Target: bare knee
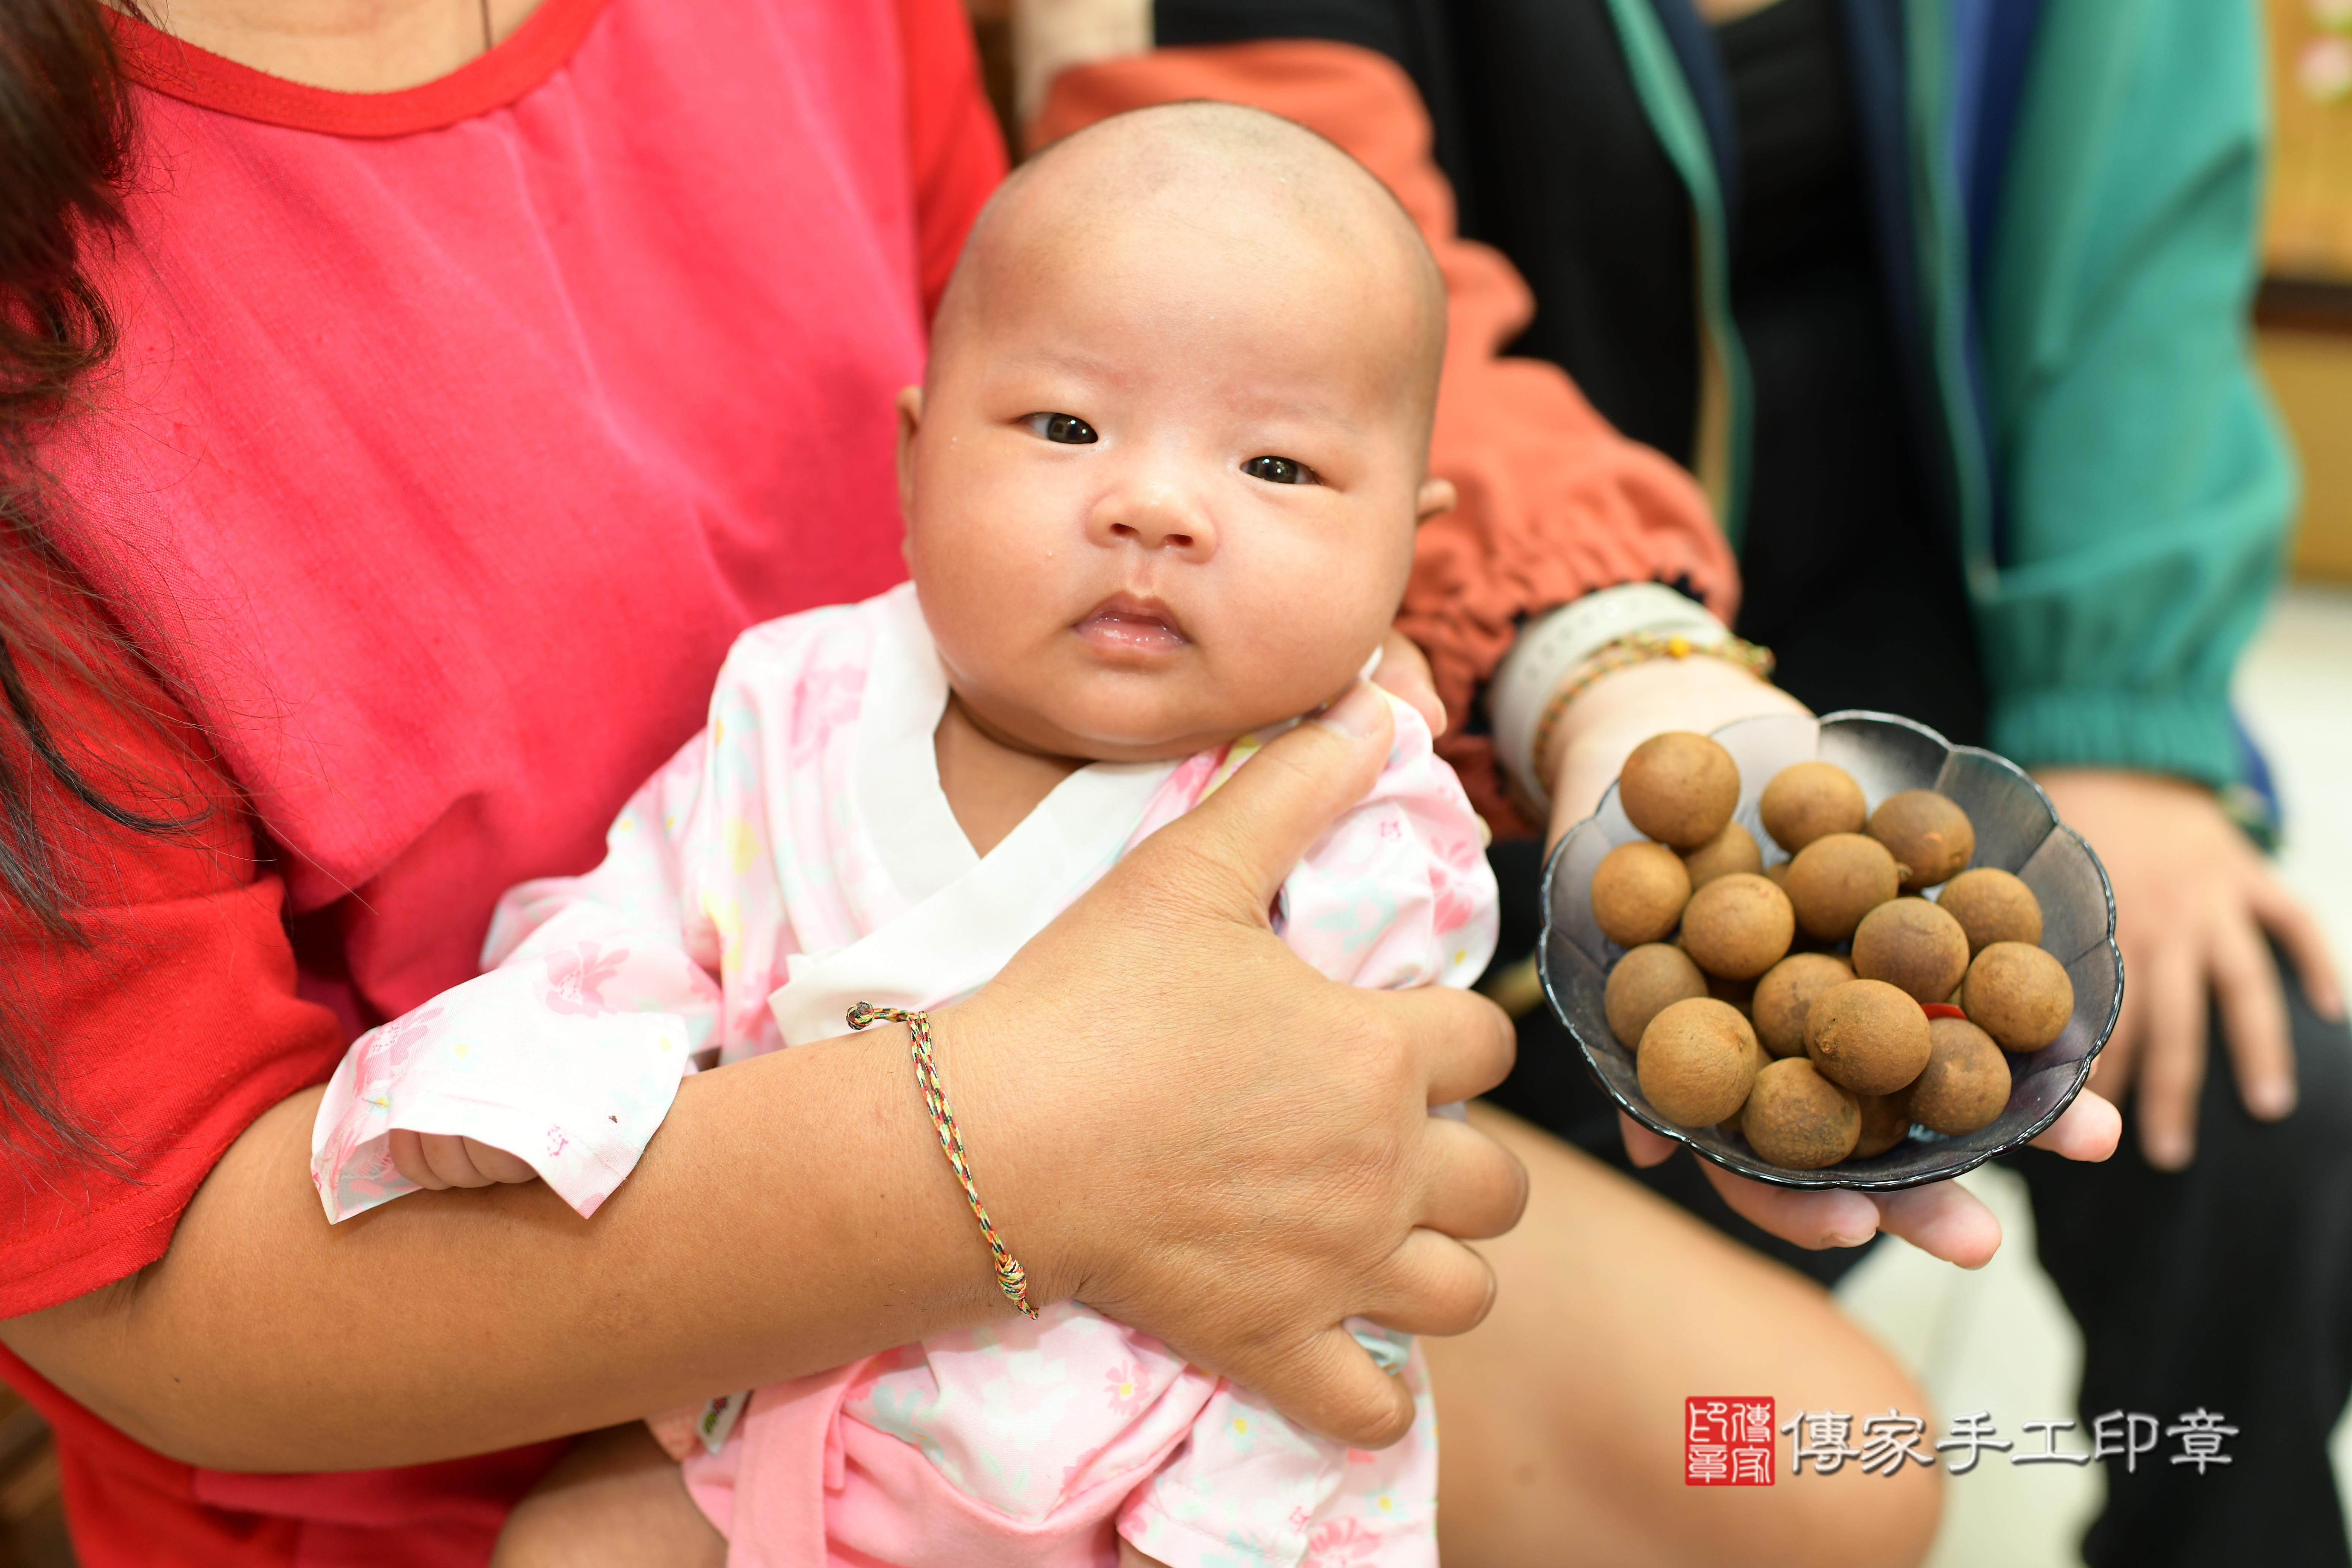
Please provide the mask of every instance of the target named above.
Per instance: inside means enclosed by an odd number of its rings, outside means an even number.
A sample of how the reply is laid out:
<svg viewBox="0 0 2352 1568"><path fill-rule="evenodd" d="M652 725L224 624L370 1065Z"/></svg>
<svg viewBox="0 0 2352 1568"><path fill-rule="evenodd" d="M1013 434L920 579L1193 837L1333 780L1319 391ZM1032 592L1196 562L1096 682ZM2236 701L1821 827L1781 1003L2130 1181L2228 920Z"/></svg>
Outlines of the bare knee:
<svg viewBox="0 0 2352 1568"><path fill-rule="evenodd" d="M728 1544L695 1505L685 1489L679 1467L656 1444L640 1423L587 1435L517 1507L497 1543L492 1568L724 1568Z"/></svg>
<svg viewBox="0 0 2352 1568"><path fill-rule="evenodd" d="M1939 1473L1906 1462L1901 1475L1781 1476L1773 1487L1691 1488L1685 1484L1685 1400L1692 1396L1771 1396L1776 1426L1805 1409L1849 1412L1857 1447L1865 1418L1895 1410L1925 1417L1928 1407L1916 1385L1816 1288L1524 1124L1479 1110L1473 1119L1517 1151L1531 1173L1528 1215L1515 1233L1482 1246L1501 1284L1493 1315L1468 1336L1427 1343L1441 1426L1441 1551L1451 1568L1530 1563L1688 1568L1734 1562L1767 1568L1905 1568L1926 1556L1941 1510Z"/></svg>

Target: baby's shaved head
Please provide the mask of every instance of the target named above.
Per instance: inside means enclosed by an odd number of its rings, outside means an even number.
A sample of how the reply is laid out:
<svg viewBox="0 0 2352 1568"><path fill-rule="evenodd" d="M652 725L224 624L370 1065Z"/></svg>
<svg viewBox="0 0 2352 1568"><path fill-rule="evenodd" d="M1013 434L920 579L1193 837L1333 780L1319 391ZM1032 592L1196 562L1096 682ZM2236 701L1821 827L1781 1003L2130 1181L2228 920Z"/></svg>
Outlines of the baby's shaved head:
<svg viewBox="0 0 2352 1568"><path fill-rule="evenodd" d="M1011 175L976 223L934 325L934 355L945 354L1011 290L1039 287L1070 263L1094 254L1117 268L1119 252L1142 236L1203 268L1240 266L1310 280L1328 303L1324 330L1376 337L1390 355L1391 386L1410 400L1416 427L1424 437L1433 407L1445 329L1445 292L1436 266L1411 218L1388 189L1351 156L1316 132L1267 112L1231 104L1196 100L1119 114L1054 143Z"/></svg>
<svg viewBox="0 0 2352 1568"><path fill-rule="evenodd" d="M925 386L901 393L900 479L909 568L953 692L977 726L1041 755L1123 762L1178 757L1310 710L1349 686L1388 633L1412 568L1417 522L1452 504L1452 485L1426 472L1445 323L1443 281L1413 224L1385 186L1330 142L1295 124L1244 107L1189 102L1114 117L1053 146L1009 179L978 220L939 312Z"/></svg>

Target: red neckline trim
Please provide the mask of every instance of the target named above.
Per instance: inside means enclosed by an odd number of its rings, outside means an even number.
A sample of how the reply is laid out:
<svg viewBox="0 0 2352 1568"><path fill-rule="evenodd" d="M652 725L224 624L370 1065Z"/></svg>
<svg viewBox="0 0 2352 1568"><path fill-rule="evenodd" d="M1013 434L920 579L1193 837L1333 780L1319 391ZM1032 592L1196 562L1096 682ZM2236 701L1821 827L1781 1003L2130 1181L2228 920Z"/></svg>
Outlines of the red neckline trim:
<svg viewBox="0 0 2352 1568"><path fill-rule="evenodd" d="M172 37L134 17L103 7L128 77L146 88L208 110L274 125L345 137L389 138L444 128L516 102L567 62L603 10L606 0L543 0L520 27L493 49L448 75L403 90L377 93L346 92L301 84L264 73Z"/></svg>

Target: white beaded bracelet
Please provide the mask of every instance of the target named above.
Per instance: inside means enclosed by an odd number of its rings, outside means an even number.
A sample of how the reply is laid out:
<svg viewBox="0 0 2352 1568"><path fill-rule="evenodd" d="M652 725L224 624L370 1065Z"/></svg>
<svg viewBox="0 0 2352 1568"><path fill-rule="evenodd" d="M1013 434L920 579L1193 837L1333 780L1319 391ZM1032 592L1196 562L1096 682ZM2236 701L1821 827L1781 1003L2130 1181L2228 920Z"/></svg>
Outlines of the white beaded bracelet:
<svg viewBox="0 0 2352 1568"><path fill-rule="evenodd" d="M1704 606L1671 588L1654 583L1633 583L1600 590L1551 611L1525 626L1488 686L1486 703L1498 758L1509 777L1538 806L1549 809L1549 797L1533 750L1537 730L1559 687L1604 647L1634 634L1682 637L1696 647L1711 648L1731 638L1729 630Z"/></svg>

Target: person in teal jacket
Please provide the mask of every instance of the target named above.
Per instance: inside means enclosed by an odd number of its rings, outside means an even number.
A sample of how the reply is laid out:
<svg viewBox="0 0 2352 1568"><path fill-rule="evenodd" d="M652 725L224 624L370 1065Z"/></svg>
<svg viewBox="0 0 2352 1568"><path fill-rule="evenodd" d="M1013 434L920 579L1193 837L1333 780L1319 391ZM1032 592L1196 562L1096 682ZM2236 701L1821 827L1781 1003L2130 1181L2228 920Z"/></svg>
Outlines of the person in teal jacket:
<svg viewBox="0 0 2352 1568"><path fill-rule="evenodd" d="M2235 1462L2200 1476L2165 1462L2107 1463L2108 1506L2084 1545L2091 1563L2346 1563L2346 1536L2325 1448L2352 1382L2352 1046L2322 936L2222 806L2262 775L2231 709L2231 677L2274 584L2296 491L2292 458L2251 363L2248 319L2266 128L2261 22L2253 0L1058 0L1034 9L1066 28L1055 65L1147 46L1232 55L1236 95L1294 113L1251 47L1301 38L1351 46L1407 72L1421 94L1465 236L1498 247L1533 288L1537 314L1512 351L1557 363L1619 427L1686 464L1712 490L1747 583L1736 630L1778 652L1780 686L1811 707L1893 710L2026 763L2106 861L2130 982L2096 1086L2130 1102L2137 1152L2095 1167L2026 1156L2042 1258L2087 1335L2080 1451L2100 1415L2221 1413ZM1531 617L1488 703L1502 762L1549 794L1554 833L1587 811L1633 740L1657 725L1655 666L1607 679L1572 703L1540 759L1501 697L1546 642ZM1854 1255L1811 1250L1871 1234L1856 1194L1769 1194L1678 1159L1643 1178L1816 1278L1833 1279ZM1619 1151L1616 1117L1549 1018L1523 1018L1520 1066L1498 1099L1594 1152L1647 1165L1664 1150ZM1780 700L1696 659L1675 728ZM1537 845L1496 846L1516 904L1518 952L1535 942ZM2218 1036L2235 1073L2206 1070Z"/></svg>

